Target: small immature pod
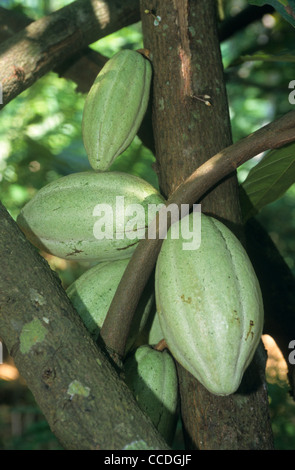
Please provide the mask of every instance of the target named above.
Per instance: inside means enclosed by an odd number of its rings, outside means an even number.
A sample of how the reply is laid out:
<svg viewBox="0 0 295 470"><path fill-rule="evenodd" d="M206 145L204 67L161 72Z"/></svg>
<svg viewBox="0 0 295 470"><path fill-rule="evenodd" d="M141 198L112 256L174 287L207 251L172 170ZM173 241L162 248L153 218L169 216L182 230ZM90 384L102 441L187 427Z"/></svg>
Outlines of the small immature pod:
<svg viewBox="0 0 295 470"><path fill-rule="evenodd" d="M147 345L143 345L136 349L134 353L128 357L125 363L125 379L127 384L132 391L140 407L151 419L158 430L168 443L171 444L175 432L177 416L178 394L178 381L175 363L167 350L159 351Z"/></svg>
<svg viewBox="0 0 295 470"><path fill-rule="evenodd" d="M84 107L82 123L82 132L83 140L90 164L94 170L101 171L107 170L118 156L128 147L136 135L138 131L147 108L149 98L152 69L151 62L141 54L133 50L122 50L109 59L98 75L87 96Z"/></svg>

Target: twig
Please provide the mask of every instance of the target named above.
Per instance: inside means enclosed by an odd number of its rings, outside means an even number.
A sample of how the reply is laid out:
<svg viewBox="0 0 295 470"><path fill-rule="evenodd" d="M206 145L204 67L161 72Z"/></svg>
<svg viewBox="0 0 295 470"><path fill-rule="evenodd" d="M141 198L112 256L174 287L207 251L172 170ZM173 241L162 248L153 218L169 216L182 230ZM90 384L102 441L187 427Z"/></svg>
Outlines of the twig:
<svg viewBox="0 0 295 470"><path fill-rule="evenodd" d="M138 301L153 270L161 248L162 240L159 236L158 225L159 219L169 204L176 204L180 208L183 203L192 206L212 187L234 171L242 164L263 151L280 147L295 140L295 111L292 111L218 153L201 166L182 184L177 188L168 200L163 210L158 213L155 222L157 227L155 240L147 237L140 241L129 263L118 287L101 330L101 338L109 352L114 358L123 357L131 323ZM170 224L170 215L168 211L167 216L167 228Z"/></svg>

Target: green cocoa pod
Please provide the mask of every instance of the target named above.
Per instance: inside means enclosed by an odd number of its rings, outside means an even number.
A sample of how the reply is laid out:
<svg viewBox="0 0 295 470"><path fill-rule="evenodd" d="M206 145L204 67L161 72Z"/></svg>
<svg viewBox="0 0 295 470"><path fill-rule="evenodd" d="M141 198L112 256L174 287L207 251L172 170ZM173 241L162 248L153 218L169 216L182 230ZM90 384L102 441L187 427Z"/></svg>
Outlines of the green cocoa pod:
<svg viewBox="0 0 295 470"><path fill-rule="evenodd" d="M98 75L87 96L84 108L82 122L82 132L83 140L90 164L94 170L106 171L114 161L131 143L138 131L147 108L149 97L152 72L151 63L141 54L132 50L122 50L109 59Z"/></svg>
<svg viewBox="0 0 295 470"><path fill-rule="evenodd" d="M178 383L176 369L174 362L168 351L158 351L147 345L143 345L136 350L133 355L129 356L125 362L125 379L127 384L132 391L140 407L151 419L155 426L167 442L171 444L175 432L177 417L178 391Z"/></svg>
<svg viewBox="0 0 295 470"><path fill-rule="evenodd" d="M251 361L260 339L263 327L263 303L259 284L248 255L239 241L229 229L216 219L201 214L201 242L199 248L194 250L184 249L182 231L179 238L172 238L170 229L161 249L157 262L155 277L156 303L161 327L168 347L174 357L211 392L217 395L228 395L234 393L238 388L244 373ZM193 214L189 214L189 220L190 234L193 229ZM188 221L183 218L179 223L180 227Z"/></svg>
<svg viewBox="0 0 295 470"><path fill-rule="evenodd" d="M70 260L89 260L106 261L131 257L139 239L144 237L145 226L154 218L153 205L163 204L163 199L154 187L142 179L126 173L114 172L97 173L90 171L89 172L75 173L61 178L43 187L21 211L17 219L18 224L29 240L38 248L59 257ZM134 209L139 211L134 219Z"/></svg>
<svg viewBox="0 0 295 470"><path fill-rule="evenodd" d="M84 273L69 286L66 292L76 310L82 319L86 327L95 341L96 341L117 288L130 259L123 259L109 262L100 263L89 269ZM144 292L140 300L135 313L126 347L127 353L133 345L136 338L142 331L152 308L154 305L154 290L148 287Z"/></svg>

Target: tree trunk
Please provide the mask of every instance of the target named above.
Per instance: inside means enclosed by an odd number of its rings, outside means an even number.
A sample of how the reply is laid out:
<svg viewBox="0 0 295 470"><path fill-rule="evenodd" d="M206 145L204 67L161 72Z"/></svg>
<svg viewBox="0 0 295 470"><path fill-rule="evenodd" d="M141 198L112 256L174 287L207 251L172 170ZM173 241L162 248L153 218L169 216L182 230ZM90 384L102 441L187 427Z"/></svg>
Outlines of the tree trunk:
<svg viewBox="0 0 295 470"><path fill-rule="evenodd" d="M197 1L183 0L141 0L141 9L143 25L144 45L150 52L154 70L153 91L153 125L155 141L157 168L162 193L167 197L199 166L217 152L231 144L231 133L227 99L217 29L216 0L201 0ZM178 364L178 370L180 383L182 416L188 447L194 449L272 449L273 445L264 372L266 356L261 343L251 365L248 369L238 392L228 397L218 397L211 394L186 371ZM202 199L202 211L220 219L243 241L236 173L232 174L219 184ZM155 16L161 19L155 22Z"/></svg>
<svg viewBox="0 0 295 470"><path fill-rule="evenodd" d="M65 450L92 450L145 449L149 448L165 450L169 448L150 420L139 408L131 392L105 354L95 345L80 318L68 298L58 278L38 252L25 238L16 224L0 202L0 264L1 268L0 289L0 328L1 336L21 375L25 379L48 423Z"/></svg>

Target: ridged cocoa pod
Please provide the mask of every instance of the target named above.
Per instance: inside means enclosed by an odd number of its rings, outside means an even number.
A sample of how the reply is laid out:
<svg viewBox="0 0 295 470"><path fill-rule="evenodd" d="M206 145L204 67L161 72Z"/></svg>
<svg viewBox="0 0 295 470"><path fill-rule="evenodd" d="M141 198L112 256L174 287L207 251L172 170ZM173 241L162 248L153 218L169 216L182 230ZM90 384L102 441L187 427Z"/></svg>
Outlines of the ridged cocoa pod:
<svg viewBox="0 0 295 470"><path fill-rule="evenodd" d="M178 393L178 382L176 368L172 358L167 350L162 351L158 351L147 345L143 345L136 350L133 355L129 356L126 361L124 369L126 383L132 391L140 407L151 419L155 426L167 442L171 444L175 432L177 417Z"/></svg>
<svg viewBox="0 0 295 470"><path fill-rule="evenodd" d="M67 288L67 294L86 327L95 341L96 341L117 288L130 259L123 259L114 261L101 263L91 268L84 273ZM154 305L154 290L147 288L144 292L139 302L134 316L126 346L126 354L133 345L136 338L142 331L152 308Z"/></svg>
<svg viewBox="0 0 295 470"><path fill-rule="evenodd" d="M82 123L82 132L83 140L90 164L94 170L104 171L108 169L114 161L131 143L138 131L147 108L149 97L152 72L151 62L135 50L121 50L108 60L98 75L87 96L84 107Z"/></svg>
<svg viewBox="0 0 295 470"><path fill-rule="evenodd" d="M156 301L161 328L170 351L179 363L190 372L211 392L217 395L228 395L234 393L238 388L244 373L252 359L261 337L263 326L263 304L259 283L247 254L240 242L228 228L216 219L202 214L201 221L201 244L197 250L183 250L183 238L173 239L169 230L167 238L163 243L157 262L155 277ZM193 228L192 214L189 216L190 232ZM181 219L180 226L185 219Z"/></svg>
<svg viewBox="0 0 295 470"><path fill-rule="evenodd" d="M150 205L163 203L163 199L155 188L141 178L126 173L114 172L97 173L90 171L65 176L43 187L21 211L17 219L17 223L30 241L38 248L59 257L71 260L88 260L106 261L131 257L140 237L144 237L144 232L149 220L154 219L149 210ZM137 231L132 221L135 215L127 210L131 208L133 203L141 210L141 218L137 226Z"/></svg>

